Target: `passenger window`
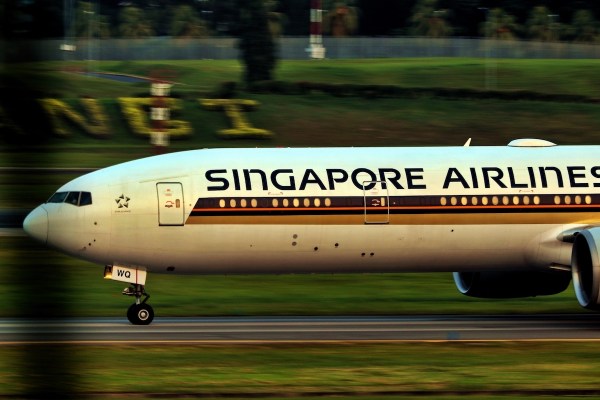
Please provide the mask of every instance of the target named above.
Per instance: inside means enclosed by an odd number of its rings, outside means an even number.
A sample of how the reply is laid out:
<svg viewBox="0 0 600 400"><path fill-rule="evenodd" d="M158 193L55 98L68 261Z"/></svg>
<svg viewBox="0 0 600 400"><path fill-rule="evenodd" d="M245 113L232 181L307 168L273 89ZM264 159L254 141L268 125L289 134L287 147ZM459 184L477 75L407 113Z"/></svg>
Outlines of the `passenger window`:
<svg viewBox="0 0 600 400"><path fill-rule="evenodd" d="M56 192L48 199L47 203L63 203L68 194L68 192Z"/></svg>
<svg viewBox="0 0 600 400"><path fill-rule="evenodd" d="M80 206L91 205L92 203L92 197L90 192L81 192L79 203Z"/></svg>
<svg viewBox="0 0 600 400"><path fill-rule="evenodd" d="M65 203L71 204L77 206L78 206L79 202L79 198L80 192L69 192L65 200Z"/></svg>

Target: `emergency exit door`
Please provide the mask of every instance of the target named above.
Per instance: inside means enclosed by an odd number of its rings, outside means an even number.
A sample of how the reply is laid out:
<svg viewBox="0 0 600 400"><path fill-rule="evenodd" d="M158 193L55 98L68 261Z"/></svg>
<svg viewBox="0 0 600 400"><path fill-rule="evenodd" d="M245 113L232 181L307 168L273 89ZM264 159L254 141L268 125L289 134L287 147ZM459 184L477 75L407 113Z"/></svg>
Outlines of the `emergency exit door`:
<svg viewBox="0 0 600 400"><path fill-rule="evenodd" d="M182 184L177 182L157 183L159 224L161 226L180 226L184 225L184 202Z"/></svg>
<svg viewBox="0 0 600 400"><path fill-rule="evenodd" d="M386 186L384 181L366 181L362 183L364 199L364 220L365 224L389 224L389 197L388 188L382 188Z"/></svg>

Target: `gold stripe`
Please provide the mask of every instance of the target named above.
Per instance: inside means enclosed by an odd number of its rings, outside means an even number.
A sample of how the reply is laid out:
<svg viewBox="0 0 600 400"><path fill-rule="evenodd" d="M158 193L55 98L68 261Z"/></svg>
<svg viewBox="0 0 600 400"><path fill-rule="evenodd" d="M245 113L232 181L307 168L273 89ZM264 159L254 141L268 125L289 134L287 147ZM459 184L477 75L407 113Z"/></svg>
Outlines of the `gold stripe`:
<svg viewBox="0 0 600 400"><path fill-rule="evenodd" d="M553 212L549 213L497 213L423 214L393 214L389 216L389 225L505 225L528 224L597 224L600 220L600 214L591 212L564 212L558 213ZM192 216L187 219L186 224L202 224L211 225L232 224L255 225L361 225L365 223L365 214L358 215L316 215L250 216ZM376 223L386 219L386 215L368 215L368 221Z"/></svg>

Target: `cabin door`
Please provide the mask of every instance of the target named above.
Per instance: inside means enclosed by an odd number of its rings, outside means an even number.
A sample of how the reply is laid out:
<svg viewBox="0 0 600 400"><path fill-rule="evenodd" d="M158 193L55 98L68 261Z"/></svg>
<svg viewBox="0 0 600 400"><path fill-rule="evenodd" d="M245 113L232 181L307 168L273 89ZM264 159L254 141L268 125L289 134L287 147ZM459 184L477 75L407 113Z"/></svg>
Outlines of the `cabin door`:
<svg viewBox="0 0 600 400"><path fill-rule="evenodd" d="M364 220L366 224L389 224L389 195L387 187L384 190L385 182L381 181L365 181L361 183L363 187L365 219Z"/></svg>
<svg viewBox="0 0 600 400"><path fill-rule="evenodd" d="M182 184L178 182L161 182L157 184L159 224L161 226L180 226L184 225L184 201Z"/></svg>

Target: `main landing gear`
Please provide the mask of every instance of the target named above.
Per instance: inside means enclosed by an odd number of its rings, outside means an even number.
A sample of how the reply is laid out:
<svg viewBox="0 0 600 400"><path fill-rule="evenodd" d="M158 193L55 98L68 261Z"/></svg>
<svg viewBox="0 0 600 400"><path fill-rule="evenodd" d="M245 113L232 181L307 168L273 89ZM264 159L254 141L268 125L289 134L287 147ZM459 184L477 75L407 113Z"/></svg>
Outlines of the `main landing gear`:
<svg viewBox="0 0 600 400"><path fill-rule="evenodd" d="M135 303L130 306L127 312L127 319L134 325L147 325L151 323L154 317L154 312L152 307L146 303L150 296L145 291L144 285L138 284L131 284L130 287L124 288L122 295L135 296Z"/></svg>

